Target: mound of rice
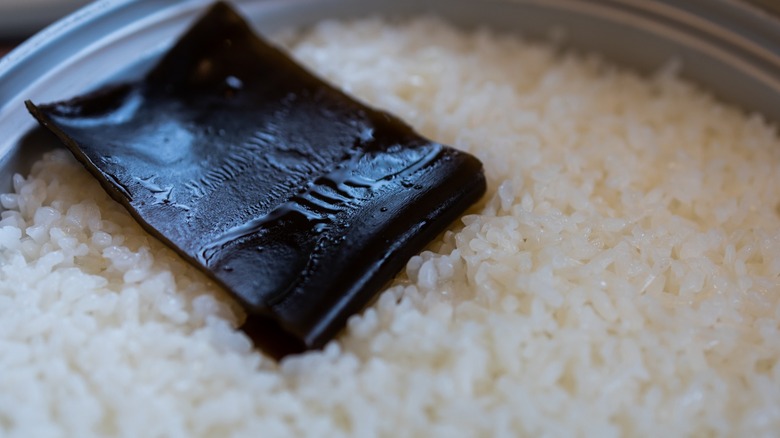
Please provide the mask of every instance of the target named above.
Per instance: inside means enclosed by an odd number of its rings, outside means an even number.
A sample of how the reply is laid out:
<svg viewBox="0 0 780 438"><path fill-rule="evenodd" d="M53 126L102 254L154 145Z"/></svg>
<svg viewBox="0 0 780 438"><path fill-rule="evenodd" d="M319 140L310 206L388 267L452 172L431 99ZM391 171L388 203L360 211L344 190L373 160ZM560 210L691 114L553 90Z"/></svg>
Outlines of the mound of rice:
<svg viewBox="0 0 780 438"><path fill-rule="evenodd" d="M291 357L278 364L254 350L248 338L235 328L244 316L224 292L145 233L66 152L45 155L28 177L14 177L15 193L1 196L0 247L0 435L9 437L372 436L773 436L780 430L780 145L776 130L758 115L745 115L675 77L673 68L643 79L594 57L558 53L553 47L481 31L465 34L433 19L390 24L377 20L322 24L303 35L282 37L301 61L361 99L399 115L425 135L475 154L485 162L490 187L487 198L420 255L412 258L395 283L323 351Z"/></svg>

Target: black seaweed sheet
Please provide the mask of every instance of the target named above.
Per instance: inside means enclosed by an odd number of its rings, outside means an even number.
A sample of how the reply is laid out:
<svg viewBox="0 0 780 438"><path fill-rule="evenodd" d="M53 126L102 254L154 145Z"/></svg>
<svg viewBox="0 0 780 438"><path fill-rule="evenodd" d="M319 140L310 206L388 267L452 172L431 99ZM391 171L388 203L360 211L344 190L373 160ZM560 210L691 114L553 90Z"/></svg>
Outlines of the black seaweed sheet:
<svg viewBox="0 0 780 438"><path fill-rule="evenodd" d="M399 119L361 104L306 71L280 51L264 41L225 3L217 3L190 29L143 80L103 90L65 102L36 106L28 101L28 109L42 124L56 133L114 199L123 204L147 231L156 236L231 292L250 314L244 328L263 349L276 356L322 346L344 326L348 317L362 309L406 262L486 191L481 163L474 157L420 137Z"/></svg>

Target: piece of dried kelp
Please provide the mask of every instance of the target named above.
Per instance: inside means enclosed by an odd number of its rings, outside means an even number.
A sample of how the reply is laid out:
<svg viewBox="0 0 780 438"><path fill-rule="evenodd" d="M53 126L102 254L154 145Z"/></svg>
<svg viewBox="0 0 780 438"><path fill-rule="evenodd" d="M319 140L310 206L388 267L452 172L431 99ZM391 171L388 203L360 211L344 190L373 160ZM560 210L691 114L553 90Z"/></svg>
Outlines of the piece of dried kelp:
<svg viewBox="0 0 780 438"><path fill-rule="evenodd" d="M278 355L320 347L342 329L348 317L362 309L405 263L486 191L481 163L474 157L420 137L395 117L365 106L312 75L281 52L256 36L245 22L225 3L217 3L190 29L143 80L94 92L65 102L37 106L28 102L29 111L45 126L53 131L106 189L147 230L223 286L243 305L249 316L245 328L266 351Z"/></svg>

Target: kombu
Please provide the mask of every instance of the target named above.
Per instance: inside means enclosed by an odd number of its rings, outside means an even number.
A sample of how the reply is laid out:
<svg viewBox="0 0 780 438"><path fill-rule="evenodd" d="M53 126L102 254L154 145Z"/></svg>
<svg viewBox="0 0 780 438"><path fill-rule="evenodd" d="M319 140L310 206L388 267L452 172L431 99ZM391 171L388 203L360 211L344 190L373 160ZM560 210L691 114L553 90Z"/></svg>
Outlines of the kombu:
<svg viewBox="0 0 780 438"><path fill-rule="evenodd" d="M397 274L407 261L484 194L486 185L481 163L472 156L421 137L395 116L367 107L311 74L281 51L254 34L249 25L225 3L215 3L142 80L105 88L64 102L43 105L27 104L32 115L57 135L114 199L122 204L146 230L232 293L249 314L243 329L269 354L280 356L323 346Z"/></svg>

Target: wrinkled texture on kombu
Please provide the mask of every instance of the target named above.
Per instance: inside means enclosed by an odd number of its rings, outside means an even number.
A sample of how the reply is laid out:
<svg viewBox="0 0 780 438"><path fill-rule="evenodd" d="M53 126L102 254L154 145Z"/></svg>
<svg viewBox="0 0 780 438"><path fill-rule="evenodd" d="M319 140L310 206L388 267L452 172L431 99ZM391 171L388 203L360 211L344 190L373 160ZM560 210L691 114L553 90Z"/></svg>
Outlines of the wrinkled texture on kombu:
<svg viewBox="0 0 780 438"><path fill-rule="evenodd" d="M395 117L362 105L303 69L280 51L257 37L243 20L228 6L218 2L191 28L142 81L108 88L65 102L36 106L28 101L29 110L45 126L54 131L115 199L124 205L145 228L230 291L249 312L245 329L266 351L278 355L322 346L344 326L348 317L363 308L406 262L486 191L481 163L471 156L420 137Z"/></svg>

